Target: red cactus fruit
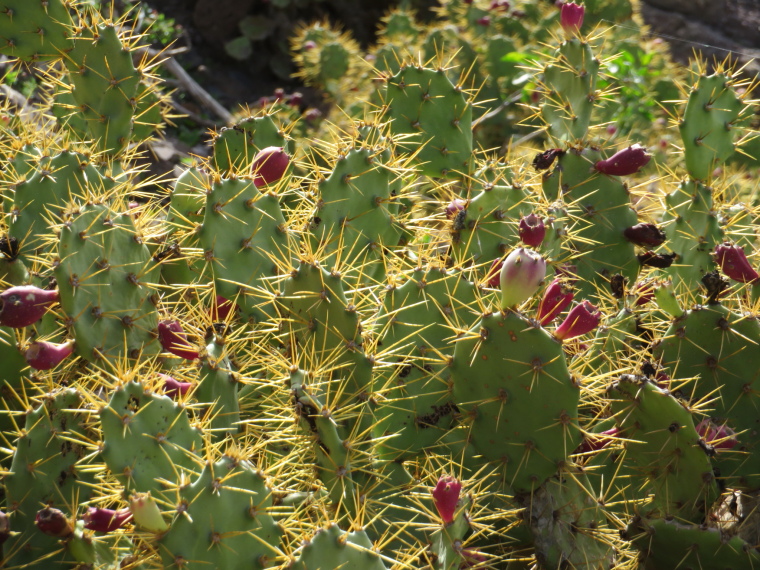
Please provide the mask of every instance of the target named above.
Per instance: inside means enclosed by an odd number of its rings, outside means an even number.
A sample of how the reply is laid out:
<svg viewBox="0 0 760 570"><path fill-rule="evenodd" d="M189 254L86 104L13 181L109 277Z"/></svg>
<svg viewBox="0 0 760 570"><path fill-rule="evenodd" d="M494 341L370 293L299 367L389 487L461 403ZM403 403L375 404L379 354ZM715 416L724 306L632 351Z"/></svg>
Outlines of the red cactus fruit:
<svg viewBox="0 0 760 570"><path fill-rule="evenodd" d="M546 229L542 218L533 213L532 213L522 218L519 223L519 235L521 240L524 244L532 247L536 247L540 246L544 239L546 234Z"/></svg>
<svg viewBox="0 0 760 570"><path fill-rule="evenodd" d="M193 360L198 358L199 353L188 341L180 323L176 321L161 321L158 325L158 338L161 345L165 350L175 355L188 360Z"/></svg>
<svg viewBox="0 0 760 570"><path fill-rule="evenodd" d="M289 166L290 158L283 148L279 147L268 147L261 150L254 159L252 165L252 172L254 183L256 187L261 187L280 180Z"/></svg>
<svg viewBox="0 0 760 570"><path fill-rule="evenodd" d="M440 477L436 486L432 491L433 498L435 506L444 524L449 524L453 521L462 486L456 478L446 475Z"/></svg>
<svg viewBox="0 0 760 570"><path fill-rule="evenodd" d="M620 430L616 427L610 429L597 434L590 434L586 436L581 444L576 451L576 453L588 453L601 450L607 446L612 440L611 438L617 436Z"/></svg>
<svg viewBox="0 0 760 570"><path fill-rule="evenodd" d="M25 360L34 370L47 370L52 369L73 353L75 344L73 339L60 344L44 341L40 341L32 343L25 353Z"/></svg>
<svg viewBox="0 0 760 570"><path fill-rule="evenodd" d="M565 3L560 6L560 25L567 34L578 34L583 23L585 12L585 8L572 2Z"/></svg>
<svg viewBox="0 0 760 570"><path fill-rule="evenodd" d="M181 382L163 373L158 373L158 375L163 381L164 394L173 399L186 394L192 386L192 383L188 382Z"/></svg>
<svg viewBox="0 0 760 570"><path fill-rule="evenodd" d="M59 300L58 291L45 290L32 286L14 286L0 293L0 325L15 328L22 328L33 324L40 320L45 313L48 307Z"/></svg>
<svg viewBox="0 0 760 570"><path fill-rule="evenodd" d="M620 150L611 157L605 160L598 161L594 166L597 171L606 175L623 176L635 174L650 161L651 157L647 152L646 149L639 144L635 144L627 148Z"/></svg>
<svg viewBox="0 0 760 570"><path fill-rule="evenodd" d="M240 311L240 306L222 296L216 294L214 303L211 307L211 317L214 322L227 321L229 316Z"/></svg>
<svg viewBox="0 0 760 570"><path fill-rule="evenodd" d="M561 279L555 279L548 287L539 305L536 317L543 327L552 321L569 306L574 297L574 294Z"/></svg>
<svg viewBox="0 0 760 570"><path fill-rule="evenodd" d="M38 529L45 534L54 537L63 538L73 534L73 528L69 521L61 510L49 507L45 507L37 512L35 519L35 523Z"/></svg>
<svg viewBox="0 0 760 570"><path fill-rule="evenodd" d="M127 508L118 510L114 510L105 508L99 508L89 507L83 516L84 526L87 529L99 532L112 532L120 528L132 518L132 514Z"/></svg>
<svg viewBox="0 0 760 570"><path fill-rule="evenodd" d="M586 299L573 308L565 319L555 332L555 336L561 340L567 340L590 332L598 326L601 319L601 314L599 310Z"/></svg>
<svg viewBox="0 0 760 570"><path fill-rule="evenodd" d="M743 283L752 283L758 280L760 276L752 267L749 262L744 251L741 247L726 242L715 247L715 259L724 274L732 280Z"/></svg>
<svg viewBox="0 0 760 570"><path fill-rule="evenodd" d="M623 233L628 240L636 245L643 246L655 247L660 245L666 241L667 237L664 231L653 224L649 223L639 223L639 224L626 228Z"/></svg>

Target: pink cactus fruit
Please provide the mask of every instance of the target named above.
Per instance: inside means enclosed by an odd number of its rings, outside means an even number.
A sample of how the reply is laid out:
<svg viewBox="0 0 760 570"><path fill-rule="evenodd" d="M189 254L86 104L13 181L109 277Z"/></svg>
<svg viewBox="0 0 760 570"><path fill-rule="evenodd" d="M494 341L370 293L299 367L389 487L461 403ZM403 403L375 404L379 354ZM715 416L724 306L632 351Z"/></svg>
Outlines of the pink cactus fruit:
<svg viewBox="0 0 760 570"><path fill-rule="evenodd" d="M59 538L63 538L69 536L73 533L73 528L64 513L58 509L46 507L37 512L35 519L35 523L38 529L46 535Z"/></svg>
<svg viewBox="0 0 760 570"><path fill-rule="evenodd" d="M198 358L199 352L188 341L186 336L179 322L173 320L171 321L161 321L158 325L158 338L161 345L165 350L179 357L189 360L193 360Z"/></svg>
<svg viewBox="0 0 760 570"><path fill-rule="evenodd" d="M252 164L252 172L254 183L256 187L261 187L280 180L286 171L290 162L290 158L283 148L274 146L262 149L255 157Z"/></svg>
<svg viewBox="0 0 760 570"><path fill-rule="evenodd" d="M743 249L739 246L726 242L715 247L715 259L721 270L726 276L735 281L743 283L755 283L760 277L750 264Z"/></svg>
<svg viewBox="0 0 760 570"><path fill-rule="evenodd" d="M646 149L637 143L619 151L609 158L605 160L598 161L594 166L597 171L606 175L623 176L631 175L636 173L650 161L651 155L647 153Z"/></svg>
<svg viewBox="0 0 760 570"><path fill-rule="evenodd" d="M519 235L521 240L524 244L532 247L536 247L540 246L544 239L546 234L546 230L544 222L542 218L533 213L532 213L522 218L519 223Z"/></svg>
<svg viewBox="0 0 760 570"><path fill-rule="evenodd" d="M58 291L41 289L34 286L14 286L0 293L0 325L15 328L22 328L33 324L40 320L51 305L59 300Z"/></svg>
<svg viewBox="0 0 760 570"><path fill-rule="evenodd" d="M560 5L560 24L567 35L578 34L583 23L585 12L585 7L574 3L575 2L567 2Z"/></svg>
<svg viewBox="0 0 760 570"><path fill-rule="evenodd" d="M132 518L132 514L127 508L116 510L101 508L89 507L83 516L84 524L85 528L94 531L108 533L119 529Z"/></svg>
<svg viewBox="0 0 760 570"><path fill-rule="evenodd" d="M587 333L592 331L599 325L601 318L601 312L593 305L589 301L585 300L573 308L565 319L555 331L555 337L561 340L567 340Z"/></svg>
<svg viewBox="0 0 760 570"><path fill-rule="evenodd" d="M574 297L574 293L565 283L562 279L555 279L548 287L539 305L536 318L544 327L552 321L569 306Z"/></svg>
<svg viewBox="0 0 760 570"><path fill-rule="evenodd" d="M449 524L453 522L462 487L461 483L454 477L447 475L442 475L439 479L437 484L432 493L435 506L444 524Z"/></svg>
<svg viewBox="0 0 760 570"><path fill-rule="evenodd" d="M161 373L157 373L163 382L163 386L164 394L175 400L180 396L184 396L189 391L193 384L189 382L181 382L168 375Z"/></svg>
<svg viewBox="0 0 760 570"><path fill-rule="evenodd" d="M46 341L38 341L31 344L25 353L25 360L34 370L50 370L56 366L73 353L75 343L72 339L63 343L59 344Z"/></svg>
<svg viewBox="0 0 760 570"><path fill-rule="evenodd" d="M500 284L502 292L502 301L501 306L504 310L515 307L528 299L536 292L546 275L546 262L541 255L531 249L517 248L510 253L504 261L500 274Z"/></svg>
<svg viewBox="0 0 760 570"><path fill-rule="evenodd" d="M696 427L697 433L710 445L716 449L724 449L728 450L733 448L739 443L735 436L735 431L726 425L718 425L714 423L709 419L703 419Z"/></svg>

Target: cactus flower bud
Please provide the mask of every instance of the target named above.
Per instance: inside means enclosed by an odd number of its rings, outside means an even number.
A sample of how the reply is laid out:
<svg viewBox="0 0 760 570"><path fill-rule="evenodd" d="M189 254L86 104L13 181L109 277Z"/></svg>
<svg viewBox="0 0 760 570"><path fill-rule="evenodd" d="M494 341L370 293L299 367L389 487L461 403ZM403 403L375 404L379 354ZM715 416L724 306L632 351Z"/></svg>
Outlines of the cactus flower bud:
<svg viewBox="0 0 760 570"><path fill-rule="evenodd" d="M758 280L760 276L750 265L742 247L723 242L715 247L715 259L724 274L732 280L743 283L752 283Z"/></svg>
<svg viewBox="0 0 760 570"><path fill-rule="evenodd" d="M536 292L546 275L546 261L536 252L522 248L517 248L508 255L502 266L500 276L500 282L502 293L502 301L501 306L503 310L515 307L528 299Z"/></svg>
<svg viewBox="0 0 760 570"><path fill-rule="evenodd" d="M532 247L536 247L540 246L544 239L546 233L546 229L542 218L532 213L531 214L522 218L519 223L519 235L521 240L524 244Z"/></svg>
<svg viewBox="0 0 760 570"><path fill-rule="evenodd" d="M650 161L651 157L647 152L646 149L639 144L635 144L627 148L619 151L611 157L605 160L598 161L593 167L599 172L608 175L623 176L635 174Z"/></svg>
<svg viewBox="0 0 760 570"><path fill-rule="evenodd" d="M0 293L0 325L15 328L22 328L33 324L40 320L45 313L48 307L59 300L58 291L43 290L34 286L14 286Z"/></svg>
<svg viewBox="0 0 760 570"><path fill-rule="evenodd" d="M455 217L458 213L460 211L465 209L467 204L466 200L456 198L452 200L447 206L445 211L447 219L451 219Z"/></svg>
<svg viewBox="0 0 760 570"><path fill-rule="evenodd" d="M574 297L573 291L568 288L561 279L555 279L548 287L539 305L536 318L543 327L552 321L569 306Z"/></svg>
<svg viewBox="0 0 760 570"><path fill-rule="evenodd" d="M46 507L37 512L35 519L35 523L38 529L45 534L53 537L64 538L73 533L73 528L64 513L58 509Z"/></svg>
<svg viewBox="0 0 760 570"><path fill-rule="evenodd" d="M161 532L168 530L169 526L164 519L155 500L151 496L149 491L144 493L136 493L131 495L129 501L130 504L129 509L133 516L135 523L145 530L152 532Z"/></svg>
<svg viewBox="0 0 760 570"><path fill-rule="evenodd" d="M655 247L660 245L666 241L667 237L664 231L653 224L649 223L639 223L639 224L626 228L623 233L627 240L628 240L636 245L643 246Z"/></svg>
<svg viewBox="0 0 760 570"><path fill-rule="evenodd" d="M192 383L188 382L181 382L163 373L158 373L158 375L163 381L164 394L175 400L179 396L184 396L192 386Z"/></svg>
<svg viewBox="0 0 760 570"><path fill-rule="evenodd" d="M49 370L56 366L66 358L72 354L75 344L73 340L58 344L45 341L40 341L32 343L25 353L25 360L34 370Z"/></svg>
<svg viewBox="0 0 760 570"><path fill-rule="evenodd" d="M598 326L601 319L601 314L597 308L588 301L584 300L573 308L565 319L555 332L555 336L561 340L567 340L587 333L593 330Z"/></svg>
<svg viewBox="0 0 760 570"><path fill-rule="evenodd" d="M165 350L175 355L188 360L193 360L198 358L199 353L187 340L186 336L179 322L175 321L161 321L158 325L158 338L161 345Z"/></svg>
<svg viewBox="0 0 760 570"><path fill-rule="evenodd" d="M709 419L704 419L696 427L697 433L710 445L715 449L731 449L736 446L738 442L735 436L734 430L725 425L717 426Z"/></svg>
<svg viewBox="0 0 760 570"><path fill-rule="evenodd" d="M585 12L584 6L578 5L572 2L561 4L560 11L560 24L567 35L578 34L583 23Z"/></svg>
<svg viewBox="0 0 760 570"><path fill-rule="evenodd" d="M252 165L252 172L254 183L256 187L261 187L281 179L288 167L291 159L282 147L267 147L259 152L254 159Z"/></svg>
<svg viewBox="0 0 760 570"><path fill-rule="evenodd" d="M120 528L132 518L132 513L127 509L114 510L105 508L99 508L89 507L83 516L84 524L84 528L99 532L111 532Z"/></svg>
<svg viewBox="0 0 760 570"><path fill-rule="evenodd" d="M432 493L435 506L444 524L449 524L453 521L462 486L460 482L455 478L447 475L442 475L439 479L437 484Z"/></svg>

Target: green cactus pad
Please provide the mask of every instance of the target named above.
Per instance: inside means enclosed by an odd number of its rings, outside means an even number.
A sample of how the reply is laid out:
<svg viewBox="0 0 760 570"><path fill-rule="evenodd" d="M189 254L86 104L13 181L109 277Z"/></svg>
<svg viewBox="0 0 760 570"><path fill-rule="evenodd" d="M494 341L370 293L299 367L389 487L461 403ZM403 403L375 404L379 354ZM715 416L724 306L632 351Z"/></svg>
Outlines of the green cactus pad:
<svg viewBox="0 0 760 570"><path fill-rule="evenodd" d="M112 359L154 354L158 353L158 345L155 341L158 313L155 304L155 284L158 278L158 268L136 229L132 217L127 214L119 214L104 205L89 205L67 211L63 217L55 274L61 298L61 305L68 318L65 324L73 330L77 353L87 360Z"/></svg>
<svg viewBox="0 0 760 570"><path fill-rule="evenodd" d="M721 479L727 486L750 490L760 489L760 460L756 453L760 449L757 434L757 412L760 389L760 325L756 320L732 312L719 303L696 307L674 321L655 350L655 355L673 379L699 377L688 387L687 394L692 403L709 400L709 415L718 426L724 425L737 432L738 444L732 449L718 449L715 461L719 467Z"/></svg>
<svg viewBox="0 0 760 570"><path fill-rule="evenodd" d="M276 261L287 257L289 251L288 230L277 197L273 195L260 193L250 179L224 179L215 182L206 197L206 205L203 221L198 234L198 241L213 279L217 294L237 303L241 308L243 318L252 321L261 321L272 316L269 311L268 292L258 290L267 287L266 277L275 277L278 273Z"/></svg>
<svg viewBox="0 0 760 570"><path fill-rule="evenodd" d="M386 566L364 530L359 530L348 533L343 531L334 523L325 528L318 530L312 538L307 541L292 566L293 570L336 570L340 568L360 568L364 570L385 570Z"/></svg>
<svg viewBox="0 0 760 570"><path fill-rule="evenodd" d="M744 108L744 104L734 91L731 78L722 72L707 76L701 76L691 90L683 116L680 121L679 126L684 145L684 156L687 170L692 179L703 181L710 179L714 169L722 164L735 150L732 128Z"/></svg>
<svg viewBox="0 0 760 570"><path fill-rule="evenodd" d="M157 546L165 568L175 567L196 570L211 568L230 570L256 570L270 567L281 556L280 543L283 532L271 513L273 502L272 490L267 486L266 476L247 461L224 455L217 463L207 462L199 476L189 485L179 488L176 513L169 530L158 539Z"/></svg>
<svg viewBox="0 0 760 570"><path fill-rule="evenodd" d="M624 438L627 455L637 466L641 474L647 477L654 495L651 504L641 508L662 517L676 516L681 520L697 522L703 519L708 508L719 494L708 455L700 445L700 438L695 429L691 413L667 391L659 388L650 381L639 377L624 375L609 388L612 410Z"/></svg>
<svg viewBox="0 0 760 570"><path fill-rule="evenodd" d="M405 64L397 74L388 79L383 96L387 109L387 118L392 121L390 127L399 148L406 152L417 152L414 159L422 174L433 177L458 177L469 172L472 158L472 107L461 87L454 85L448 78L443 67L435 70Z"/></svg>
<svg viewBox="0 0 760 570"><path fill-rule="evenodd" d="M199 460L195 453L202 447L201 435L196 428L191 427L187 412L168 397L150 393L141 382L132 381L126 383L114 391L108 405L103 408L100 414L103 437L102 456L111 472L127 490L141 492L163 490L164 486L161 481L176 481L182 472L197 471Z"/></svg>
<svg viewBox="0 0 760 570"><path fill-rule="evenodd" d="M0 4L0 54L30 63L45 60L58 59L74 47L70 38L73 25L68 2L61 0L3 0Z"/></svg>
<svg viewBox="0 0 760 570"><path fill-rule="evenodd" d="M569 373L561 344L546 331L515 312L485 315L480 322L456 342L451 369L455 402L470 427L469 440L484 460L496 462L503 471L506 484L516 491L529 492L539 487L577 447L580 441L580 433L577 425L579 390Z"/></svg>

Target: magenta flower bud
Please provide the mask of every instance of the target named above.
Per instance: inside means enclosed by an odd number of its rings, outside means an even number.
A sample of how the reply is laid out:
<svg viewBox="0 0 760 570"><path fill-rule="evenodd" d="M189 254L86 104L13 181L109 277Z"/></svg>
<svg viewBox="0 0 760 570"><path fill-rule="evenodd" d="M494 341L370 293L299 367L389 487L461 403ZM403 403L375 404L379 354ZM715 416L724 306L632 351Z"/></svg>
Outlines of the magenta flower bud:
<svg viewBox="0 0 760 570"><path fill-rule="evenodd" d="M743 283L752 283L758 280L760 276L751 266L742 247L726 243L717 245L715 249L715 261L720 267L723 273L732 280Z"/></svg>
<svg viewBox="0 0 760 570"><path fill-rule="evenodd" d="M449 524L454 521L454 516L459 499L462 486L460 482L455 478L447 475L442 475L439 479L437 484L432 493L435 506L444 524Z"/></svg>
<svg viewBox="0 0 760 570"><path fill-rule="evenodd" d="M188 382L181 382L163 373L158 373L158 375L163 381L164 394L175 400L178 396L184 396L192 386L192 383Z"/></svg>
<svg viewBox="0 0 760 570"><path fill-rule="evenodd" d="M315 42L311 40L307 40L303 45L303 49L307 51L314 50L317 46L316 42Z"/></svg>
<svg viewBox="0 0 760 570"><path fill-rule="evenodd" d="M45 341L40 341L32 343L25 353L25 360L34 370L48 370L53 368L73 353L75 344L73 339L60 344L57 344Z"/></svg>
<svg viewBox="0 0 760 570"><path fill-rule="evenodd" d="M704 419L696 427L697 433L710 445L716 449L731 449L737 445L738 441L735 437L735 431L726 425L718 426L714 424L710 419Z"/></svg>
<svg viewBox="0 0 760 570"><path fill-rule="evenodd" d="M536 247L540 246L544 239L546 233L546 229L542 218L532 213L531 214L522 218L519 223L519 235L521 240L524 244L532 247Z"/></svg>
<svg viewBox="0 0 760 570"><path fill-rule="evenodd" d="M587 333L593 330L599 325L601 318L601 314L599 310L586 299L573 308L565 319L555 332L555 336L561 340L567 340Z"/></svg>
<svg viewBox="0 0 760 570"><path fill-rule="evenodd" d="M132 518L132 514L128 508L117 510L89 507L83 516L84 524L84 528L98 532L112 532L120 528Z"/></svg>
<svg viewBox="0 0 760 570"><path fill-rule="evenodd" d="M510 3L506 0L492 0L491 4L489 9L493 11L498 11L507 12L510 7Z"/></svg>
<svg viewBox="0 0 760 570"><path fill-rule="evenodd" d="M597 434L590 434L586 436L581 444L576 451L576 453L588 453L601 450L607 446L610 442L612 437L617 436L619 432L619 430L616 426L610 429Z"/></svg>
<svg viewBox="0 0 760 570"><path fill-rule="evenodd" d="M536 318L543 327L552 321L569 306L574 297L573 291L567 287L561 279L555 279L548 287L539 305Z"/></svg>
<svg viewBox="0 0 760 570"><path fill-rule="evenodd" d="M288 167L291 159L282 147L267 147L259 152L254 159L252 165L252 172L254 183L256 187L261 187L281 179Z"/></svg>
<svg viewBox="0 0 760 570"><path fill-rule="evenodd" d="M211 317L214 322L227 321L230 314L240 312L240 306L222 296L216 294L215 301L211 308Z"/></svg>
<svg viewBox="0 0 760 570"><path fill-rule="evenodd" d="M561 4L560 11L560 24L567 35L578 34L579 32L584 20L585 8L572 2Z"/></svg>
<svg viewBox="0 0 760 570"><path fill-rule="evenodd" d="M627 148L619 151L611 157L605 160L598 161L594 166L597 171L606 175L623 176L635 174L650 161L651 157L647 152L646 149L639 144L635 144Z"/></svg>
<svg viewBox="0 0 760 570"><path fill-rule="evenodd" d="M476 23L484 27L486 27L490 26L491 22L491 18L488 16L482 16L476 20Z"/></svg>
<svg viewBox="0 0 760 570"><path fill-rule="evenodd" d="M40 320L45 313L48 307L59 300L58 291L41 289L34 286L14 286L0 293L0 325L15 328L22 328L33 324Z"/></svg>
<svg viewBox="0 0 760 570"><path fill-rule="evenodd" d="M37 512L35 522L38 529L45 534L54 537L63 538L73 534L73 528L64 513L58 509L46 507Z"/></svg>
<svg viewBox="0 0 760 570"><path fill-rule="evenodd" d="M445 211L447 219L453 219L458 213L460 211L465 209L467 204L466 200L456 198L452 200L447 206Z"/></svg>
<svg viewBox="0 0 760 570"><path fill-rule="evenodd" d="M502 266L500 276L500 282L502 293L502 301L501 306L503 310L515 307L528 299L536 292L546 275L546 262L537 252L522 248L517 248L508 255Z"/></svg>
<svg viewBox="0 0 760 570"><path fill-rule="evenodd" d="M650 280L651 281L641 281L636 284L633 290L633 294L635 298L635 306L641 306L651 301L655 295L655 282Z"/></svg>
<svg viewBox="0 0 760 570"><path fill-rule="evenodd" d="M161 321L158 325L158 338L163 349L179 357L189 360L193 360L198 358L199 353L188 341L180 323L176 321Z"/></svg>
<svg viewBox="0 0 760 570"><path fill-rule="evenodd" d="M644 247L644 246L655 247L660 245L666 241L667 237L664 231L653 224L649 223L641 223L625 229L623 233L628 240L636 245Z"/></svg>

